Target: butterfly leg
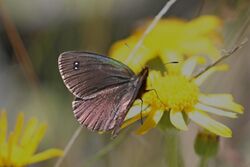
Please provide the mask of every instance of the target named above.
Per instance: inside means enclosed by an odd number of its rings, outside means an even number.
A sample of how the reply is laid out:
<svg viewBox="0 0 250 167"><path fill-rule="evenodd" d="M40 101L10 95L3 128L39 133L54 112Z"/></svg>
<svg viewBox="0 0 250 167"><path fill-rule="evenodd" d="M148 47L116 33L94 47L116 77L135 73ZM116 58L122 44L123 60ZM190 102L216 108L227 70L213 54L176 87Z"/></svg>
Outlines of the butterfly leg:
<svg viewBox="0 0 250 167"><path fill-rule="evenodd" d="M143 106L143 102L142 98L139 98L139 99L141 102L141 108L140 115L141 119L140 120L142 126L143 124L143 117L142 113L143 111L142 110Z"/></svg>

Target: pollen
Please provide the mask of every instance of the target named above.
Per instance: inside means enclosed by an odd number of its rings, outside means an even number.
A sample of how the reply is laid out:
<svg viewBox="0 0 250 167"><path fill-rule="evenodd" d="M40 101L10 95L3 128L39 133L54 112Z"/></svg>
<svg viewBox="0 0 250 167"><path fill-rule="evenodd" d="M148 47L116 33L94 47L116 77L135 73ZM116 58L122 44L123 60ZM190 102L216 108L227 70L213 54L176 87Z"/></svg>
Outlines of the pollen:
<svg viewBox="0 0 250 167"><path fill-rule="evenodd" d="M170 76L165 76L161 83L160 90L158 90L161 101L163 102L167 109L170 109L176 111L183 111L187 112L192 110L194 106L198 101L198 96L200 92L199 88L191 81L185 77L181 76L169 75Z"/></svg>

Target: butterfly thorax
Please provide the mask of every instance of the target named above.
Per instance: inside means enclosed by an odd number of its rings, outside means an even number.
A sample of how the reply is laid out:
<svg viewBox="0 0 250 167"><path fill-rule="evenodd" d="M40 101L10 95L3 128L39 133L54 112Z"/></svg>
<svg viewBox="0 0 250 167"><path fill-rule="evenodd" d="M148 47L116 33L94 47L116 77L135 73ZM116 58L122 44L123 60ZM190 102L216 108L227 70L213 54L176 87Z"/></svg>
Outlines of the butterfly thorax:
<svg viewBox="0 0 250 167"><path fill-rule="evenodd" d="M143 94L146 92L146 81L148 74L148 67L145 67L137 76L137 82L133 83L139 88L139 91L136 97L136 99L141 99Z"/></svg>

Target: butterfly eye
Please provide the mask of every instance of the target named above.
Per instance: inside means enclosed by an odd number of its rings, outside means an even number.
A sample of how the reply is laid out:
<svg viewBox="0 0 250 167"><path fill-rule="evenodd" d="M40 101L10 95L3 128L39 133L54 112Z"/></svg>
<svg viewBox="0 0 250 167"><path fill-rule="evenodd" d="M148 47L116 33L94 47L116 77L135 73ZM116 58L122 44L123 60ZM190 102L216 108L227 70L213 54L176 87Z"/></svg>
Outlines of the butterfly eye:
<svg viewBox="0 0 250 167"><path fill-rule="evenodd" d="M73 64L73 68L74 70L78 70L80 65L81 64L77 61L76 60Z"/></svg>

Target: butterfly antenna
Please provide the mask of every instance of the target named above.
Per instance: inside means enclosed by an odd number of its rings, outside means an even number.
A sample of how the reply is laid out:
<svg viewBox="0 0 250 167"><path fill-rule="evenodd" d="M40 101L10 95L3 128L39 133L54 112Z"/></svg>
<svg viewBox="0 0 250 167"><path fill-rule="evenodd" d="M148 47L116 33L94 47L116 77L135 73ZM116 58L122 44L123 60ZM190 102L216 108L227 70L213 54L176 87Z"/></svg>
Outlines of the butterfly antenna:
<svg viewBox="0 0 250 167"><path fill-rule="evenodd" d="M176 61L172 61L170 62L164 63L164 65L172 64L176 64L180 62Z"/></svg>
<svg viewBox="0 0 250 167"><path fill-rule="evenodd" d="M163 64L166 68L166 72L168 73L167 66L166 65L172 64L176 64L180 62L177 61L170 61L172 62L168 62Z"/></svg>

